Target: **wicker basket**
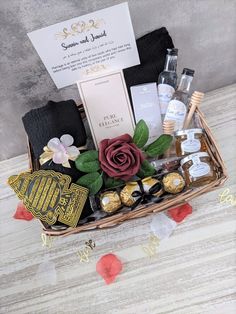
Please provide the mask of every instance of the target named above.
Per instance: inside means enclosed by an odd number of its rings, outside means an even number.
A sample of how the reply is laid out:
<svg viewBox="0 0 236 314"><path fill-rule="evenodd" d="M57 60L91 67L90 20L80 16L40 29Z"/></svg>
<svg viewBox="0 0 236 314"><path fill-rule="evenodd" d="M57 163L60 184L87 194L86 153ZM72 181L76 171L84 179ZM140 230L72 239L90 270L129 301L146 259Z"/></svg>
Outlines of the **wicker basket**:
<svg viewBox="0 0 236 314"><path fill-rule="evenodd" d="M204 116L202 112L198 109L196 109L195 118L198 122L199 126L205 129L206 135L208 152L212 159L216 170L217 175L217 179L209 184L199 188L190 189L178 195L170 197L169 199L164 200L158 204L150 204L141 206L134 210L126 213L118 213L108 217L102 218L94 222L89 222L75 228L69 227L65 230L60 230L56 231L51 229L46 229L43 224L43 231L46 235L57 236L64 236L77 233L84 231L113 227L118 225L122 223L127 220L144 217L153 213L162 211L172 207L178 206L187 202L196 197L200 195L211 191L219 187L226 181L227 177L227 172L223 160L221 156L218 148L211 131L207 124ZM29 154L30 168L34 171L39 169L39 165L38 161L34 158L32 150L29 143Z"/></svg>

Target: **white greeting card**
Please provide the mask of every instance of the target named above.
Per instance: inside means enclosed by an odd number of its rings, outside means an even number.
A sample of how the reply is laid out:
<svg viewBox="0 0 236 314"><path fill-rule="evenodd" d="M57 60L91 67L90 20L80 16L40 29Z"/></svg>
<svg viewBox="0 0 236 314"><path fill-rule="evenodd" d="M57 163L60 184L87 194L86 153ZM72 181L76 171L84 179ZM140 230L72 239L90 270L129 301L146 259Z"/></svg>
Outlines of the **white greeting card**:
<svg viewBox="0 0 236 314"><path fill-rule="evenodd" d="M37 52L42 60L57 87L60 88L73 84L77 81L93 75L125 68L140 64L140 62L127 2L120 4L75 18L41 29L31 32L28 35Z"/></svg>

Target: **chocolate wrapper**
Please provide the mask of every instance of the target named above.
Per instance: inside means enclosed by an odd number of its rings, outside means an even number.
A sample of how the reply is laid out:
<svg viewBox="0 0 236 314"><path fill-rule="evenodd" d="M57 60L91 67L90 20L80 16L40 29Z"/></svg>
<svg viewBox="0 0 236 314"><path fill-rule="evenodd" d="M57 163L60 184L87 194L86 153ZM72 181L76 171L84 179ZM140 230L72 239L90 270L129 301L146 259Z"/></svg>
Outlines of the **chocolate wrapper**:
<svg viewBox="0 0 236 314"><path fill-rule="evenodd" d="M100 203L101 209L105 212L110 214L115 212L116 211L122 206L121 201L119 194L115 191L109 191L102 193L99 198L100 198Z"/></svg>
<svg viewBox="0 0 236 314"><path fill-rule="evenodd" d="M120 197L123 204L129 207L133 205L137 200L140 197L138 196L132 196L133 192L137 191L140 192L141 192L140 186L139 186L138 182L127 182L125 186L121 191L120 193ZM142 183L143 189L145 193L149 193L150 189L156 184L161 182L160 181L156 179L151 177L147 177L141 181ZM163 194L163 190L160 188L156 193L152 193L152 195L158 197L162 195Z"/></svg>
<svg viewBox="0 0 236 314"><path fill-rule="evenodd" d="M177 194L181 192L184 189L185 185L185 181L183 177L177 172L172 172L165 175L164 176L162 180L163 186L164 191L171 194Z"/></svg>

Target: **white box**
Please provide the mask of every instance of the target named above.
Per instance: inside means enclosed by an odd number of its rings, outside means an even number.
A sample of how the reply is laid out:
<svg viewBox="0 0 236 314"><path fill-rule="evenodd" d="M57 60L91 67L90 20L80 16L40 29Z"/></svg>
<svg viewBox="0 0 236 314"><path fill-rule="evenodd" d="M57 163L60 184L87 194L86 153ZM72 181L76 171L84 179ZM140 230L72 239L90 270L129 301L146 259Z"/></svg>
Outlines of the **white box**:
<svg viewBox="0 0 236 314"><path fill-rule="evenodd" d="M156 139L163 133L162 126L162 122L159 102L156 83L149 83L145 84L142 84L131 87L131 92L134 112L135 120L137 124L142 118L148 126L149 130L149 139L147 143L148 144L152 142Z"/></svg>
<svg viewBox="0 0 236 314"><path fill-rule="evenodd" d="M77 82L78 87L85 110L87 118L89 123L95 146L97 149L101 140L108 138L113 138L121 135L127 133L133 136L135 124L127 90L122 70L118 72L114 72L97 77Z"/></svg>

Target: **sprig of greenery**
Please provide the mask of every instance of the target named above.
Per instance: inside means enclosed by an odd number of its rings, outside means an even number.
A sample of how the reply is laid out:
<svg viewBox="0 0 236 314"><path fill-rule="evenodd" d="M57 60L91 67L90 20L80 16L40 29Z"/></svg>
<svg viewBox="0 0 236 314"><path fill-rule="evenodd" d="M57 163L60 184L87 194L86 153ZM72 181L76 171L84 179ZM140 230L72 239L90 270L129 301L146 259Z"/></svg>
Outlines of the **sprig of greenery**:
<svg viewBox="0 0 236 314"><path fill-rule="evenodd" d="M95 194L102 188L103 182L102 173L97 172L93 172L82 176L78 179L76 183L79 185L80 185L89 189L90 193L90 195L94 195Z"/></svg>
<svg viewBox="0 0 236 314"><path fill-rule="evenodd" d="M133 143L140 149L144 147L148 140L149 134L149 130L147 125L144 120L140 120L137 124L135 128L134 134L133 137Z"/></svg>

